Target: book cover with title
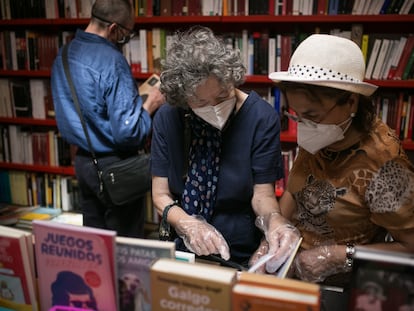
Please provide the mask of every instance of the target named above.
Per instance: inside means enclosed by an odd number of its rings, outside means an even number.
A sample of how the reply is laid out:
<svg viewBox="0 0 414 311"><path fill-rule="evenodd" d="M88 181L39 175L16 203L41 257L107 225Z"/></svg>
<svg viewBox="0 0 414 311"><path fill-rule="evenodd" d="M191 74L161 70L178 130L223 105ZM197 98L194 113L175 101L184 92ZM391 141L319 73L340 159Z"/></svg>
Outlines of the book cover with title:
<svg viewBox="0 0 414 311"><path fill-rule="evenodd" d="M150 267L154 260L158 258L174 258L175 254L175 242L116 236L116 257L118 277L119 303L120 311L151 311L151 292Z"/></svg>
<svg viewBox="0 0 414 311"><path fill-rule="evenodd" d="M93 310L106 311L112 311L118 309L115 257L115 231L72 225L40 220L34 220L33 225L33 231L35 242L36 268L37 266L40 304L42 310L48 310L53 306L68 306Z"/></svg>
<svg viewBox="0 0 414 311"><path fill-rule="evenodd" d="M172 259L160 258L155 261L151 267L152 311L189 310L207 310L212 311L231 310L231 296L232 288L236 281L237 273L236 269L221 266L213 264L201 263L196 262L192 263Z"/></svg>

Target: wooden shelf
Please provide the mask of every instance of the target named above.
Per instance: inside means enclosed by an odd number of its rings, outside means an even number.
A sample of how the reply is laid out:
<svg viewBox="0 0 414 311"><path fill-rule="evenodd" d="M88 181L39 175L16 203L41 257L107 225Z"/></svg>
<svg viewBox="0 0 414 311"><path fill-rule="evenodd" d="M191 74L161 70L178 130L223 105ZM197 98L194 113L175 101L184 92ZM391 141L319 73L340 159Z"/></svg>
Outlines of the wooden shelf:
<svg viewBox="0 0 414 311"><path fill-rule="evenodd" d="M36 165L20 164L16 163L12 163L0 162L0 169L15 170L19 170L35 172L48 173L52 174L65 175L69 175L74 176L75 172L73 167L65 167L61 166L57 167L50 166Z"/></svg>
<svg viewBox="0 0 414 311"><path fill-rule="evenodd" d="M43 119L23 118L10 118L0 117L0 123L3 124L15 124L26 125L45 126L56 126L56 120L54 119Z"/></svg>

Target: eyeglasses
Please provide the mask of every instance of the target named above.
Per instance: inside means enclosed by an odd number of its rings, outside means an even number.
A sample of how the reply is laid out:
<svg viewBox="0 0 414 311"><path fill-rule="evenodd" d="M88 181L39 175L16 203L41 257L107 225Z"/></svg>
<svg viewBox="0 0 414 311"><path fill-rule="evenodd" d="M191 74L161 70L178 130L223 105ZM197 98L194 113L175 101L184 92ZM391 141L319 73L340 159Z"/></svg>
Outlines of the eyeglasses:
<svg viewBox="0 0 414 311"><path fill-rule="evenodd" d="M96 308L96 303L93 301L86 301L76 300L72 300L68 302L71 303L69 304L77 308L85 308L83 307L92 308Z"/></svg>
<svg viewBox="0 0 414 311"><path fill-rule="evenodd" d="M92 18L93 17L102 21L109 24L108 26L112 24L116 24L119 27L127 31L128 31L128 35L124 35L121 39L116 42L120 44L125 44L129 42L132 38L136 36L136 32L133 30L119 23L113 22L110 21L95 15L96 14L92 14Z"/></svg>
<svg viewBox="0 0 414 311"><path fill-rule="evenodd" d="M312 127L317 127L317 124L322 122L335 107L337 107L337 104L334 104L330 109L325 112L323 116L319 121L315 121L310 119L302 118L296 115L290 113L286 110L284 111L284 115L290 119L296 122L302 122L304 125Z"/></svg>

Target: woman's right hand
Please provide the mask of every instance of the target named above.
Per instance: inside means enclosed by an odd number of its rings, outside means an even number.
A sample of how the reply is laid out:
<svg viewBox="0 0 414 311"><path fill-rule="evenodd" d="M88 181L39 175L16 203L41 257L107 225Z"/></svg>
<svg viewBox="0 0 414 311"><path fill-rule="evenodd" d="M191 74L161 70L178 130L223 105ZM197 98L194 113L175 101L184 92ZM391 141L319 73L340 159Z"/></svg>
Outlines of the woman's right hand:
<svg viewBox="0 0 414 311"><path fill-rule="evenodd" d="M198 216L190 216L183 219L180 219L175 227L176 232L183 240L186 247L192 252L200 256L202 255L219 254L225 260L231 259L230 258L229 246L220 232L206 221L203 217L196 215Z"/></svg>

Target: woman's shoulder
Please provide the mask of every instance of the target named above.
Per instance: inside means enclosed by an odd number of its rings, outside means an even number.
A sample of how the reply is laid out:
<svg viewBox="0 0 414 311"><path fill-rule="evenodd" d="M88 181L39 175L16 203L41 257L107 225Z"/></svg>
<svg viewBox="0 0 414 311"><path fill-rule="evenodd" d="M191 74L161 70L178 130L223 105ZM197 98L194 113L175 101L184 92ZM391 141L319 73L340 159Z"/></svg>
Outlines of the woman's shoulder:
<svg viewBox="0 0 414 311"><path fill-rule="evenodd" d="M265 99L256 92L256 91L253 90L249 92L245 102L246 108L247 106L249 110L255 110L255 111L263 113L264 115L268 115L270 114L272 116L277 113L273 106Z"/></svg>
<svg viewBox="0 0 414 311"><path fill-rule="evenodd" d="M182 115L183 117L185 112L184 109L173 106L167 103L163 105L155 112L154 118L154 122L160 122L164 124L178 121Z"/></svg>
<svg viewBox="0 0 414 311"><path fill-rule="evenodd" d="M402 161L409 164L409 161L399 138L393 129L383 122L377 118L372 129L368 136L368 139L364 140L362 147L369 157L375 159L380 165L392 160Z"/></svg>
<svg viewBox="0 0 414 311"><path fill-rule="evenodd" d="M391 155L397 155L401 147L401 142L395 131L382 121L377 119L374 124L372 129L369 135L369 142L368 146L376 151L380 151L385 149Z"/></svg>

